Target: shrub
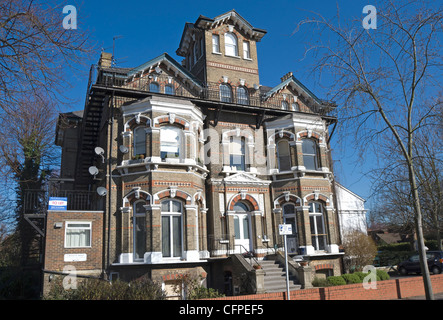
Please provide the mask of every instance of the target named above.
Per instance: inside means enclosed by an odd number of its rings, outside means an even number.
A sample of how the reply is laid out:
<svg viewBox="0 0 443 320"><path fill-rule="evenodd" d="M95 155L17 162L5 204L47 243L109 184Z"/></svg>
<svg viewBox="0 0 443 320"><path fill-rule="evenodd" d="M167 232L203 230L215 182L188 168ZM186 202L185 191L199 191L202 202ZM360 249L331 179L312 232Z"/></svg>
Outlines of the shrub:
<svg viewBox="0 0 443 320"><path fill-rule="evenodd" d="M47 300L161 300L165 299L165 295L161 288L162 287L146 277L140 278L129 283L118 280L112 282L96 279L78 279L77 288L65 290L63 287L63 277L58 277L52 281L54 281L48 294L43 298Z"/></svg>
<svg viewBox="0 0 443 320"><path fill-rule="evenodd" d="M342 277L346 282L346 284L349 284L362 283L362 280L358 275L354 274L343 274Z"/></svg>
<svg viewBox="0 0 443 320"><path fill-rule="evenodd" d="M312 280L312 285L315 287L325 287L329 286L329 284L327 280L328 279L315 277L313 281Z"/></svg>
<svg viewBox="0 0 443 320"><path fill-rule="evenodd" d="M363 282L363 279L370 273L358 272L357 272L352 273L356 276L358 276L361 282Z"/></svg>
<svg viewBox="0 0 443 320"><path fill-rule="evenodd" d="M345 279L341 276L330 276L327 279L327 283L328 281L329 285L333 286L346 285L346 283Z"/></svg>
<svg viewBox="0 0 443 320"><path fill-rule="evenodd" d="M376 271L377 277L379 277L381 281L385 280L389 280L390 278L389 274L386 271L377 269Z"/></svg>

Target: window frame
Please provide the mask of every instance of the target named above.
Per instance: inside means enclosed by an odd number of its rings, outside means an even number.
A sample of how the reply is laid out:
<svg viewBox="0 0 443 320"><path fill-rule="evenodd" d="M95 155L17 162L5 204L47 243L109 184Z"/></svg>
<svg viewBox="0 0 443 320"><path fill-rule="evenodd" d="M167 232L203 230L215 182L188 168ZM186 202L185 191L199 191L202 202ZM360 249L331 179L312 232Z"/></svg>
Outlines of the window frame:
<svg viewBox="0 0 443 320"><path fill-rule="evenodd" d="M146 155L146 127L141 126L137 126L133 131L133 156L142 155ZM142 151L145 151L143 152L138 152L138 148L140 148L140 146L136 146L142 142L138 141L138 137L137 133L138 131L142 131L144 132L143 137L143 144Z"/></svg>
<svg viewBox="0 0 443 320"><path fill-rule="evenodd" d="M282 140L278 140L276 144L277 146L277 163L279 171L280 172L291 171L292 165L292 161L291 157L290 146L289 141L285 139L280 139ZM285 156L281 156L280 153L281 153L280 148L280 143L286 143L287 145L288 154ZM288 161L289 168L283 168L286 170L282 170L281 162L281 158L283 157L287 157Z"/></svg>
<svg viewBox="0 0 443 320"><path fill-rule="evenodd" d="M184 237L183 222L184 206L182 202L178 200L174 199L165 199L161 201L161 235L161 249L162 255L164 259L171 259L175 260L179 259L183 256L184 244ZM179 228L180 232L179 239L180 250L179 255L174 256L174 244L175 236L177 236L174 232L174 217L180 217L179 222ZM164 256L164 245L163 240L164 236L163 231L164 233L164 219L162 218L167 218L169 226L168 225L169 247L169 256ZM170 203L175 202L180 204L180 211L173 211L173 207ZM163 211L163 205L165 202L169 202L169 211Z"/></svg>
<svg viewBox="0 0 443 320"><path fill-rule="evenodd" d="M212 53L219 54L221 54L220 47L220 36L217 34L212 34ZM214 39L215 41L217 43L214 43ZM216 52L215 50L216 48Z"/></svg>
<svg viewBox="0 0 443 320"><path fill-rule="evenodd" d="M233 101L233 95L232 88L229 84L223 83L219 85L219 90L220 100L221 102L232 103ZM229 96L225 94L222 93L229 93ZM222 89L222 88L226 88L227 89Z"/></svg>
<svg viewBox="0 0 443 320"><path fill-rule="evenodd" d="M229 139L229 165L231 168L234 167L236 168L236 171L240 171L245 172L247 168L246 157L246 138L243 136L230 136ZM234 152L233 147L234 143L234 139L240 139L240 153L232 153ZM235 157L240 157L241 160L239 164L235 163L234 162Z"/></svg>
<svg viewBox="0 0 443 320"><path fill-rule="evenodd" d="M242 86L240 86L236 88L237 103L243 105L249 105L249 93L246 87Z"/></svg>
<svg viewBox="0 0 443 320"><path fill-rule="evenodd" d="M149 92L154 93L160 93L160 84L158 82L152 81L154 82L150 82L149 85ZM155 86L153 85L157 86L157 91L153 90L152 91L152 86Z"/></svg>
<svg viewBox="0 0 443 320"><path fill-rule="evenodd" d="M238 40L237 36L233 33L232 32L228 32L224 34L225 40L225 56L234 57L239 57L238 52ZM227 39L231 39L233 40L232 42L234 43L230 43L231 41L228 42ZM234 54L228 53L228 51L233 51Z"/></svg>
<svg viewBox="0 0 443 320"><path fill-rule="evenodd" d="M65 221L65 231L64 248L91 248L92 246L92 221ZM88 230L89 236L89 241L88 245L82 246L78 246L72 245L68 246L68 230ZM69 227L69 224L78 225L86 224L90 226L87 227L78 228L74 227Z"/></svg>
<svg viewBox="0 0 443 320"><path fill-rule="evenodd" d="M319 156L318 143L314 139L306 138L302 140L302 148L303 166L304 166L306 170L316 171L319 170ZM315 153L309 153L305 152L304 148L306 141L308 141L313 144L314 152ZM308 167L306 165L308 162L304 160L308 157L309 157L313 158L314 168Z"/></svg>
<svg viewBox="0 0 443 320"><path fill-rule="evenodd" d="M311 243L315 250L316 251L327 251L327 242L328 234L325 221L325 217L326 211L323 204L317 201L311 201L308 203L309 207L309 219L311 234ZM317 217L320 217L324 233L319 233L319 229ZM317 213L315 204L318 204L320 208L320 212ZM322 238L323 245L323 249L319 249L321 248L320 242L320 238ZM312 233L313 227L315 232L316 233ZM313 240L313 239L315 239L315 244ZM311 211L311 207L312 209L314 211Z"/></svg>
<svg viewBox="0 0 443 320"><path fill-rule="evenodd" d="M250 47L250 42L248 41L243 41L243 58L249 60L251 60Z"/></svg>
<svg viewBox="0 0 443 320"><path fill-rule="evenodd" d="M183 138L182 135L182 129L176 126L172 125L166 125L160 127L160 157L162 161L168 158L175 159L181 159L182 147L182 142ZM163 156L163 154L162 147L166 147L168 143L165 144L165 140L163 139L162 138L162 130L163 132L168 129L176 132L179 139L178 140L176 144L177 148L176 156L175 157ZM172 143L167 146L172 147ZM165 151L166 155L167 154L171 153Z"/></svg>
<svg viewBox="0 0 443 320"><path fill-rule="evenodd" d="M137 218L144 218L144 228L145 226L144 235L145 250L144 254L146 251L146 239L147 235L146 222L146 209L142 212L137 212L136 208L138 204L142 203L146 204L146 201L142 200L137 200L139 201L134 202L133 207L133 257L134 261L143 261L145 256L141 257L137 257L137 252L136 248L137 244L137 231L136 226Z"/></svg>

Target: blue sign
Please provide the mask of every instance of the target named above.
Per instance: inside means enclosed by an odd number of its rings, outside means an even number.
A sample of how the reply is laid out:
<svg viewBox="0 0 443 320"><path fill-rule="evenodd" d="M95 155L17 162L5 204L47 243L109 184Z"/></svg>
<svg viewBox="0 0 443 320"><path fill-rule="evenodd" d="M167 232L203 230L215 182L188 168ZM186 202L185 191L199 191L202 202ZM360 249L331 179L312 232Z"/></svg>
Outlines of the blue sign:
<svg viewBox="0 0 443 320"><path fill-rule="evenodd" d="M48 210L54 210L63 211L67 210L67 198L65 197L50 197L49 200L49 205Z"/></svg>

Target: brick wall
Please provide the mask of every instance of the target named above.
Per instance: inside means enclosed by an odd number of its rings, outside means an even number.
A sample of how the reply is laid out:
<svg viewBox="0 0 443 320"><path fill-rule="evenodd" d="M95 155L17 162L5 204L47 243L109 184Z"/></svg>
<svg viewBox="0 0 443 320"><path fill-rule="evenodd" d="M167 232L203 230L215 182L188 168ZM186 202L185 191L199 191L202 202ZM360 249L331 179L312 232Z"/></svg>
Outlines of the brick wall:
<svg viewBox="0 0 443 320"><path fill-rule="evenodd" d="M316 288L293 291L290 292L291 300L390 300L425 295L423 281L423 277L410 277L412 278L394 279L392 280L378 281L376 289L365 289L362 284L357 284L320 288ZM286 292L278 292L276 293L270 293L251 295L243 295L231 297L219 298L215 300L286 300ZM438 293L443 292L443 274L431 276L432 287L434 293Z"/></svg>
<svg viewBox="0 0 443 320"><path fill-rule="evenodd" d="M72 211L48 211L47 220L47 231L45 257L45 269L52 271L63 271L64 267L68 265L74 266L78 270L97 270L102 268L103 234L103 211L88 212ZM91 222L91 247L83 248L65 248L65 230L67 221L86 221ZM64 261L65 254L86 254L86 261ZM55 227L55 223L61 223L61 228Z"/></svg>

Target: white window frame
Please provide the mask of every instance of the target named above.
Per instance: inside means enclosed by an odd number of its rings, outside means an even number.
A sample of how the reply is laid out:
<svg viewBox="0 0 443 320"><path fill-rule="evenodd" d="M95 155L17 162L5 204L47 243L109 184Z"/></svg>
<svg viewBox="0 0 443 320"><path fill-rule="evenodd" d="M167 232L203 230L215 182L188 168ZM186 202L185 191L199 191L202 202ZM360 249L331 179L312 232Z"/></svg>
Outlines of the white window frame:
<svg viewBox="0 0 443 320"><path fill-rule="evenodd" d="M277 145L277 161L279 172L291 171L292 163L290 147L289 141L284 139L277 141L276 145ZM284 157L288 157L289 163L289 168L284 168L287 170L282 170L281 159L283 156L280 155L281 152L280 147L280 143L286 143L287 145L288 150L288 154Z"/></svg>
<svg viewBox="0 0 443 320"><path fill-rule="evenodd" d="M184 220L183 222L184 216L184 206L182 202L178 200L172 199L165 199L160 202L162 207L163 203L167 201L169 202L176 202L180 203L180 212L172 211L172 206L170 205L169 211L163 211L163 208L161 207L161 223L163 224L163 217L168 217L169 228L170 254L172 255L167 257L163 256L163 259L178 260L183 256L184 248L184 233L183 226ZM178 216L180 217L180 229L181 233L180 242L180 247L181 251L179 256L173 256L174 243L173 224L173 218ZM161 238L163 238L163 225L161 227ZM162 244L162 255L163 253L163 242Z"/></svg>
<svg viewBox="0 0 443 320"><path fill-rule="evenodd" d="M165 147L176 147L178 152L176 157L171 157L173 159L181 159L182 155L185 152L181 151L183 150L182 146L183 142L182 129L176 126L170 125L165 125L167 126L162 126L160 129L160 156L162 160L165 159L170 158L168 157L162 157L162 148ZM174 144L172 144L172 141L165 141L162 136L162 129L164 133L165 130L170 130L176 132L178 137L178 141Z"/></svg>
<svg viewBox="0 0 443 320"><path fill-rule="evenodd" d="M225 34L225 55L228 56L235 57L239 58L238 53L238 41L237 37L234 33L230 32L226 33ZM230 43L226 40L231 39L233 40L233 43ZM233 54L231 54L231 51L233 51Z"/></svg>
<svg viewBox="0 0 443 320"><path fill-rule="evenodd" d="M319 158L318 149L318 145L316 141L312 139L307 138L302 140L302 150L303 160L303 164L307 171L308 170L318 170L319 168L319 162L318 164ZM311 141L309 142L313 143L314 149L314 153L308 153L304 152L303 147L303 146L306 141ZM305 157L312 157L314 162L314 168L308 168L306 165L305 161Z"/></svg>
<svg viewBox="0 0 443 320"><path fill-rule="evenodd" d="M92 222L90 221L66 221L65 224L65 232L64 247L67 248L91 248L92 242ZM89 232L89 244L84 246L68 246L68 231L71 230L88 230ZM87 227L74 227L68 225L80 225L82 224L86 224L89 226Z"/></svg>
<svg viewBox="0 0 443 320"><path fill-rule="evenodd" d="M136 219L139 218L145 218L145 225L146 223L146 211L142 212L137 212L136 210L137 204L142 203L147 203L143 200L138 200L140 201L136 201L133 205L133 257L134 261L143 261L144 257L136 257L136 231L137 233L136 226ZM147 230L145 230L145 242L146 240ZM145 227L146 229L146 224Z"/></svg>
<svg viewBox="0 0 443 320"><path fill-rule="evenodd" d="M212 53L221 54L220 49L220 39L219 35L215 34L212 34Z"/></svg>
<svg viewBox="0 0 443 320"><path fill-rule="evenodd" d="M248 41L243 41L243 58L249 60L251 60L250 49L250 42Z"/></svg>
<svg viewBox="0 0 443 320"><path fill-rule="evenodd" d="M312 203L313 212L309 211L309 223L312 224L311 222L312 220L314 222L313 225L315 233L313 235L311 231L311 241L313 236L314 238L315 236L315 243L312 243L313 248L314 246L315 251L326 251L327 247L327 237L328 237L326 225L325 220L325 209L322 203L314 201L309 202L310 206ZM319 234L318 228L316 216L317 217L321 216L321 221L323 225L324 233ZM316 212L315 208L315 204L319 204L320 206L320 212ZM323 238L323 245L324 249L319 249L320 247L320 238ZM312 217L314 218L311 220L311 216ZM312 230L312 225L311 228Z"/></svg>

